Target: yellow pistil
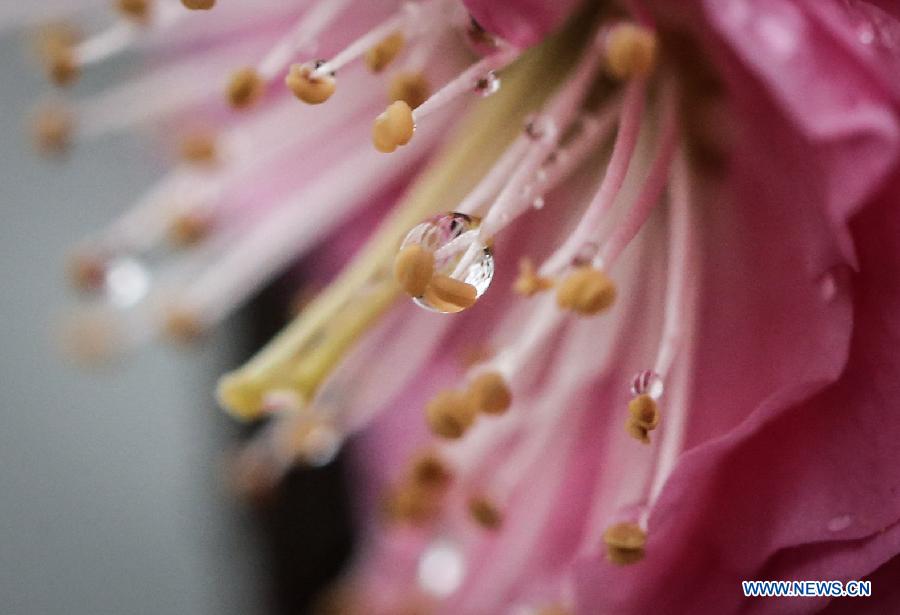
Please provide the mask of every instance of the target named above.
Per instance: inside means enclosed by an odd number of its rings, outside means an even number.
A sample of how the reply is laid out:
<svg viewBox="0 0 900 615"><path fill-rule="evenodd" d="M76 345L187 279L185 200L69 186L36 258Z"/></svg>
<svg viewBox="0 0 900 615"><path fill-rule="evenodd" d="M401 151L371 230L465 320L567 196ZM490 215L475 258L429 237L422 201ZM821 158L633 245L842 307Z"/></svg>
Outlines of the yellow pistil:
<svg viewBox="0 0 900 615"><path fill-rule="evenodd" d="M226 91L226 96L229 103L234 109L245 109L250 107L256 103L263 95L265 88L264 82L255 69L250 67L246 67L236 71L230 78Z"/></svg>
<svg viewBox="0 0 900 615"><path fill-rule="evenodd" d="M48 157L59 157L67 152L71 144L72 135L74 128L73 116L61 106L48 106L38 110L34 118L32 128L34 142L36 150L41 154Z"/></svg>
<svg viewBox="0 0 900 615"><path fill-rule="evenodd" d="M477 300L477 290L472 285L445 275L438 274L433 276L424 293L423 298L424 302L438 310L445 313L455 313L460 312L474 305Z"/></svg>
<svg viewBox="0 0 900 615"><path fill-rule="evenodd" d="M394 262L394 276L403 290L412 297L421 297L425 292L434 275L434 256L432 252L419 245L413 244L406 247L399 251Z"/></svg>
<svg viewBox="0 0 900 615"><path fill-rule="evenodd" d="M410 108L415 109L423 104L431 96L431 88L427 79L423 73L419 72L402 72L395 75L391 80L388 92L390 102L399 101L405 101Z"/></svg>
<svg viewBox="0 0 900 615"><path fill-rule="evenodd" d="M412 138L415 127L411 108L405 101L395 101L381 114L375 120L372 131L373 144L378 151L385 153L391 153L399 147L407 144Z"/></svg>
<svg viewBox="0 0 900 615"><path fill-rule="evenodd" d="M614 302L616 295L616 289L613 283L602 271L586 266L575 268L559 285L557 291L557 303L560 308L570 310L585 316L595 315L609 308Z"/></svg>
<svg viewBox="0 0 900 615"><path fill-rule="evenodd" d="M405 38L402 32L397 31L391 34L386 37L376 45L369 49L365 56L365 62L368 68L374 73L380 73L397 57L402 50L405 44Z"/></svg>
<svg viewBox="0 0 900 615"><path fill-rule="evenodd" d="M451 209L471 190L474 179L484 174L518 133L525 116L545 100L574 58L581 38L568 31L526 54L504 76L504 86L499 93L480 103L428 169L417 180L405 199L391 213L367 245L337 279L316 298L296 319L244 366L220 379L218 390L219 402L235 416L247 420L257 418L263 410L263 399L269 390L288 389L296 392L301 399L308 400L313 397L324 379L367 330L393 303L401 290L389 273L399 244L410 228L428 216Z"/></svg>
<svg viewBox="0 0 900 615"><path fill-rule="evenodd" d="M502 514L492 501L486 497L482 496L477 496L470 499L468 503L468 509L471 516L476 523L482 527L489 530L497 530L502 524L503 519Z"/></svg>
<svg viewBox="0 0 900 615"><path fill-rule="evenodd" d="M629 417L626 423L626 429L630 435L643 442L649 444L649 432L658 426L660 418L658 405L654 398L646 394L642 394L631 400L628 405Z"/></svg>
<svg viewBox="0 0 900 615"><path fill-rule="evenodd" d="M646 542L646 534L636 523L623 522L612 525L604 532L603 539L607 549L607 557L613 564L624 565L633 564L643 559L645 553L644 549Z"/></svg>
<svg viewBox="0 0 900 615"><path fill-rule="evenodd" d="M644 27L629 23L625 23L615 27L609 32L606 42L606 60L608 71L615 77L623 80L636 77L644 77L650 74L655 67L657 51L657 40L653 31Z"/></svg>
<svg viewBox="0 0 900 615"><path fill-rule="evenodd" d="M549 278L542 277L538 275L532 262L529 258L522 258L519 264L519 274L514 284L514 289L516 293L526 297L531 297L539 293L544 292L550 289L554 286L554 281Z"/></svg>
<svg viewBox="0 0 900 615"><path fill-rule="evenodd" d="M336 80L332 75L315 73L315 65L310 63L292 65L285 80L286 85L298 99L308 104L320 104L326 102L334 93L336 89Z"/></svg>
<svg viewBox="0 0 900 615"><path fill-rule="evenodd" d="M505 413L509 408L512 402L512 394L503 376L497 372L485 372L478 375L472 382L469 389L470 394L477 409L484 413L497 415Z"/></svg>
<svg viewBox="0 0 900 615"><path fill-rule="evenodd" d="M206 132L198 132L185 136L180 145L180 156L185 161L200 166L210 166L215 164L218 160L217 140L214 134Z"/></svg>
<svg viewBox="0 0 900 615"><path fill-rule="evenodd" d="M124 17L138 24L146 24L149 20L152 8L152 4L151 0L116 0L115 6L120 14Z"/></svg>
<svg viewBox="0 0 900 615"><path fill-rule="evenodd" d="M182 4L189 10L209 10L213 8L216 4L216 0L182 0Z"/></svg>
<svg viewBox="0 0 900 615"><path fill-rule="evenodd" d="M425 410L426 421L431 430L435 435L449 439L457 439L462 437L475 422L477 411L470 396L466 392L451 390L446 390L439 393L427 403Z"/></svg>

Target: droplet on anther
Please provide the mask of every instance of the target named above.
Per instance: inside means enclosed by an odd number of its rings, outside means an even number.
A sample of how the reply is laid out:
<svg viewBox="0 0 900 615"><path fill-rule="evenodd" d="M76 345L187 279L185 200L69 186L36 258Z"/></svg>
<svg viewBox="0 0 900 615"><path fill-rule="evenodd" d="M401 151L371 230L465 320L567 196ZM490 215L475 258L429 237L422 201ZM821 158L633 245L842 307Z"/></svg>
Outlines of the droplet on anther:
<svg viewBox="0 0 900 615"><path fill-rule="evenodd" d="M298 99L308 104L320 104L325 102L332 96L336 89L336 80L332 74L317 72L318 68L322 65L322 60L314 63L295 64L291 66L285 82L288 87Z"/></svg>
<svg viewBox="0 0 900 615"><path fill-rule="evenodd" d="M420 307L441 313L457 313L473 305L488 289L494 273L493 255L490 248L476 243L478 238L472 237L468 242L460 238L466 233L473 235L480 225L480 220L460 213L447 213L430 218L410 230L401 245L395 265L395 274L401 285Z"/></svg>
<svg viewBox="0 0 900 615"><path fill-rule="evenodd" d="M635 374L631 386L630 390L633 396L648 395L656 400L662 397L664 390L664 383L662 377L653 370L644 370Z"/></svg>
<svg viewBox="0 0 900 615"><path fill-rule="evenodd" d="M482 97L487 97L496 93L501 88L501 79L492 71L476 80L474 91Z"/></svg>

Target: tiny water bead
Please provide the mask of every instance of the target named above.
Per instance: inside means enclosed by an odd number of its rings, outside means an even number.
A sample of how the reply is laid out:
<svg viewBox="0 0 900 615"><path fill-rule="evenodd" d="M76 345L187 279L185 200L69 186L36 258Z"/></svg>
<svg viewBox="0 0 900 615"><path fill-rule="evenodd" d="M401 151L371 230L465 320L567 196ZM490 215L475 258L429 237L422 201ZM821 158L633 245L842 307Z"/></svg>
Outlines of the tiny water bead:
<svg viewBox="0 0 900 615"><path fill-rule="evenodd" d="M662 395L664 391L664 384L661 376L652 370L644 370L637 373L632 380L631 393L636 397L642 395L648 395L654 399L659 399Z"/></svg>
<svg viewBox="0 0 900 615"><path fill-rule="evenodd" d="M501 84L500 78L492 71L476 80L474 91L482 97L487 97L492 95L499 91Z"/></svg>
<svg viewBox="0 0 900 615"><path fill-rule="evenodd" d="M395 263L395 275L403 288L413 299L416 304L426 309L441 313L456 313L468 308L488 290L494 273L494 261L491 248L481 244L477 238L480 219L456 212L450 212L433 217L421 223L409 231L401 245Z"/></svg>

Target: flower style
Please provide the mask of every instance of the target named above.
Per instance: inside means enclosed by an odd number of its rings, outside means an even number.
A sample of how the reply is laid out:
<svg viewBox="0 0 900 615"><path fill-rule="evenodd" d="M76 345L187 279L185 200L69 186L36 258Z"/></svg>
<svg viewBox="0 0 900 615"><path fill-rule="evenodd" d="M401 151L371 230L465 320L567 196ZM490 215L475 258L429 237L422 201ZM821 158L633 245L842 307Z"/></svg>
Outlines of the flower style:
<svg viewBox="0 0 900 615"><path fill-rule="evenodd" d="M163 61L130 84L37 116L37 141L45 151L61 153L70 140L168 117L185 131L177 167L129 211L78 251L72 266L77 285L96 294L74 337L80 351L103 355L162 334L190 340L220 321L272 276L315 248L313 283L331 283L259 355L220 382L219 399L235 417L268 422L240 456L239 473L250 488L273 483L294 463L325 463L355 434L361 521L368 537L331 606L374 613L556 613L731 612L782 608L771 602L743 602L741 579L874 579L882 613L898 602L886 589L900 553L900 481L896 476L900 422L891 416L892 401L900 397L900 362L892 351L900 334L900 214L892 201L900 189L900 12L892 3L857 0L636 0L583 7L577 2L470 0L285 3L119 2L121 20L84 41L56 28L40 44L51 79L70 86L87 67L136 44L154 49ZM327 268L346 261L363 228L379 227L335 278ZM227 69L236 71L222 83L209 78ZM796 608L820 610L826 598Z"/></svg>

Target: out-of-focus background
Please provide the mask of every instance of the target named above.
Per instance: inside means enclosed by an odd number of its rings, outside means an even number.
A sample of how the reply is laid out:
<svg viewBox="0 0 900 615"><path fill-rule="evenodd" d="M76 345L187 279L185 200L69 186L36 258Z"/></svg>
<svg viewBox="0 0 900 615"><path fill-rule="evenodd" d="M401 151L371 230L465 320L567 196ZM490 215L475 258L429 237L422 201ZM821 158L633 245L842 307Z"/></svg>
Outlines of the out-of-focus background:
<svg viewBox="0 0 900 615"><path fill-rule="evenodd" d="M223 462L238 440L239 429L216 408L212 393L217 375L242 361L265 333L254 332L255 311L251 306L197 349L149 348L116 365L84 369L62 358L55 326L73 297L64 275L66 256L79 238L100 227L164 170L163 161L149 151L146 135L126 134L81 145L63 164L40 160L31 150L24 117L48 87L27 54L23 33L0 29L0 247L0 413L0 610L4 615L247 614L276 611L291 612L305 601L323 570L332 575L336 563L292 560L311 532L320 536L317 548L335 560L347 549L345 532L315 526L332 502L309 504L302 487L261 512L233 498L223 477ZM126 58L91 71L79 89L112 80L134 68L135 58ZM336 497L329 476L300 474L293 482L325 482L330 497Z"/></svg>

